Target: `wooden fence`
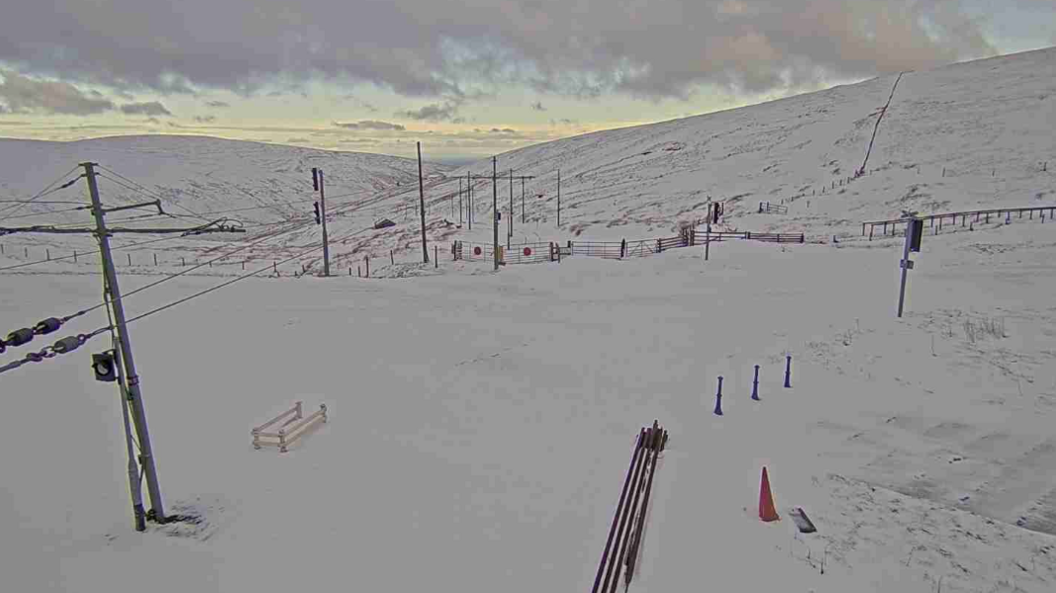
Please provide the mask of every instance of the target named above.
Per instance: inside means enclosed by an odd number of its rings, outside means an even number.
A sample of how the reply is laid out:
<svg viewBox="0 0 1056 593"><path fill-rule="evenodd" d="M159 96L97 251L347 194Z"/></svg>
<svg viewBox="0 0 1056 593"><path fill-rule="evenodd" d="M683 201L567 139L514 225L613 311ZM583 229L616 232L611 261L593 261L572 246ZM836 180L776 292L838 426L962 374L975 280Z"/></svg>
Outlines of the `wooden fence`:
<svg viewBox="0 0 1056 593"><path fill-rule="evenodd" d="M768 202L760 202L758 213L768 213L784 215L788 213L788 207L784 205L772 204Z"/></svg>
<svg viewBox="0 0 1056 593"><path fill-rule="evenodd" d="M748 231L740 232L706 232L691 228L684 228L678 235L653 239L610 241L579 241L569 240L565 246L554 242L545 243L541 242L512 245L508 251L500 246L501 265L560 261L561 256L599 257L605 259L622 259L649 256L673 249L703 245L706 241L719 242L734 239L781 243L805 243L805 233L760 233ZM490 244L459 241L452 242L451 253L454 260L489 262L493 260L494 247Z"/></svg>
<svg viewBox="0 0 1056 593"><path fill-rule="evenodd" d="M942 230L943 226L957 226L966 227L971 223L990 223L992 217L1000 221L1003 214L1005 223L1010 223L1015 213L1017 219L1022 219L1024 214L1028 214L1029 219L1033 220L1037 213L1041 221L1045 221L1046 211L1051 221L1056 211L1056 206L1033 206L1035 207L1000 208L932 214L928 215L918 215L918 218L929 222L929 228L934 228L936 233ZM904 234L909 219L904 217L895 219L862 222L862 236L866 236L867 226L869 239L873 237L876 227L880 227L884 236L890 235L895 236L900 225Z"/></svg>
<svg viewBox="0 0 1056 593"><path fill-rule="evenodd" d="M274 446L284 453L288 451L288 447L307 433L308 429L318 423L325 423L327 419L327 408L325 404L321 404L319 410L307 417L303 416L302 401L297 401L292 407L265 423L252 429L251 433L254 448L259 450L263 446ZM268 428L273 426L285 420L277 432L264 432Z"/></svg>

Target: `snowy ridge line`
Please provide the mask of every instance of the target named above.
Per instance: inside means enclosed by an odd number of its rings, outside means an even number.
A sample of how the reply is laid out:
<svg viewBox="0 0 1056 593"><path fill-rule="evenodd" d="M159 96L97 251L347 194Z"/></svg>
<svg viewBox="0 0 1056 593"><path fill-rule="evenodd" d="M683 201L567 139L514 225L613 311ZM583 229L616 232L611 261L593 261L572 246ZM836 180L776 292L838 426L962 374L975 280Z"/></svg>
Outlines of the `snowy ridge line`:
<svg viewBox="0 0 1056 593"><path fill-rule="evenodd" d="M990 223L990 214L998 217L1002 214L1006 214L1006 222L1011 222L1011 213L1019 213L1018 218L1022 218L1024 212L1028 213L1031 221L1035 212L1040 213L1041 221L1045 220L1045 211L1048 211L1050 220L1056 215L1056 206L1049 206L1033 206L1013 208L1002 207L998 208L953 212L924 215L918 215L914 218L930 221L932 227L937 219L941 230L944 219L950 218L952 224L956 225L958 217L961 217L961 227L966 226L968 217L974 216L974 222ZM874 221L866 221L862 223L862 236L866 235L866 226L869 225L869 236L872 237L873 231L878 225L883 227L883 234L887 236L887 228L890 224L892 231L892 236L896 232L898 224L907 225L911 217L904 216L899 218Z"/></svg>
<svg viewBox="0 0 1056 593"><path fill-rule="evenodd" d="M635 446L598 569L591 593L616 593L621 571L625 568L625 585L629 588L637 561L640 557L642 540L648 508L648 504L659 456L666 448L668 433L654 420L653 426L641 428ZM634 497L628 502L628 494Z"/></svg>

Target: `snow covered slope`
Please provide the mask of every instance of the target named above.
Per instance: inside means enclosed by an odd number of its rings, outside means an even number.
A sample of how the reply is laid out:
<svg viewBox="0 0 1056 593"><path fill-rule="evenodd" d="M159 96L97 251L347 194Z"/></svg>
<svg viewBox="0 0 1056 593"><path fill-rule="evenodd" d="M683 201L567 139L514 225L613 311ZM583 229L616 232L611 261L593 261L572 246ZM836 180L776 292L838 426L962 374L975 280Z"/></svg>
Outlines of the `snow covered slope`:
<svg viewBox="0 0 1056 593"><path fill-rule="evenodd" d="M1056 121L1056 52L1055 48L903 74L892 96L898 74L746 108L630 128L599 132L526 148L499 156L498 173L539 176L528 184L527 225L515 229L515 236L565 238L629 239L668 234L680 220L703 219L708 199L724 200L733 226L749 230L790 229L824 236L859 231L861 220L897 217L904 208L927 213L999 205L1056 204L1056 140L1050 124ZM890 98L866 168L867 175L841 187L839 183L862 168L876 122ZM791 206L788 216L756 215L760 201ZM562 230L556 230L557 169L561 170ZM491 173L491 161L483 161L450 174ZM491 209L490 183L478 182L482 207ZM508 208L508 184L502 182L499 191L500 208ZM515 212L520 223L520 187L515 187Z"/></svg>

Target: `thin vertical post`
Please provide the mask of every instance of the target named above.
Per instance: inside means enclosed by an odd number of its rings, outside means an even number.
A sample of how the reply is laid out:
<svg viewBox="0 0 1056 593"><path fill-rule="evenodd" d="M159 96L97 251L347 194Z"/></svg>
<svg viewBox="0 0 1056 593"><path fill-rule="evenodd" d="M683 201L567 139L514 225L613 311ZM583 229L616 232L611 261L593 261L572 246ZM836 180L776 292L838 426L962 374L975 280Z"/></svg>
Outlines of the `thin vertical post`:
<svg viewBox="0 0 1056 593"><path fill-rule="evenodd" d="M422 236L423 258L423 263L429 263L426 235L426 221L424 195L424 185L422 172L421 143L417 141L418 167L420 198L421 232Z"/></svg>
<svg viewBox="0 0 1056 593"><path fill-rule="evenodd" d="M904 253L901 262L901 277L899 299L897 317L901 318L903 313L905 291L907 282L907 278L909 267L909 263L910 246L912 238L912 234L909 230L909 225L907 222L907 231L905 235Z"/></svg>
<svg viewBox="0 0 1056 593"><path fill-rule="evenodd" d="M791 372L791 365L792 355L786 355L786 368L785 373L784 388L791 388L790 380Z"/></svg>
<svg viewBox="0 0 1056 593"><path fill-rule="evenodd" d="M753 389L752 394L750 398L756 401L761 401L758 394L759 374L760 366L755 364L754 368L754 372Z"/></svg>
<svg viewBox="0 0 1056 593"><path fill-rule="evenodd" d="M459 178L459 226L463 225L463 201L462 197L463 191L461 178Z"/></svg>
<svg viewBox="0 0 1056 593"><path fill-rule="evenodd" d="M560 168L557 171L557 226L559 229L561 225L560 216L561 211L560 190Z"/></svg>
<svg viewBox="0 0 1056 593"><path fill-rule="evenodd" d="M140 379L135 368L122 299L109 243L110 234L105 223L105 216L98 190L94 163L86 162L80 164L84 168L92 203L92 212L96 221L96 235L99 242L107 291L111 298L110 306L113 312L120 352L124 368L127 374L126 387L133 414L133 420L139 440L140 450L140 462L147 479L148 491L152 507L147 517L164 524L166 519L155 462L152 449L140 384Z"/></svg>
<svg viewBox="0 0 1056 593"><path fill-rule="evenodd" d="M522 180L522 224L525 224L525 180L522 176L521 182Z"/></svg>
<svg viewBox="0 0 1056 593"><path fill-rule="evenodd" d="M508 213L509 220L508 223L507 250L511 249L511 243L514 230L514 215L513 188L513 170L511 167L509 175L509 189L510 201Z"/></svg>
<svg viewBox="0 0 1056 593"><path fill-rule="evenodd" d="M322 227L323 250L324 260L324 268L323 273L324 277L330 277L328 236L327 232L326 211L325 198L324 177L322 169L318 169L318 182L320 198L320 219Z"/></svg>
<svg viewBox="0 0 1056 593"><path fill-rule="evenodd" d="M499 233L498 226L499 217L497 207L497 157L493 157L493 220L493 250L494 270L498 272L499 266L499 241L498 237Z"/></svg>
<svg viewBox="0 0 1056 593"><path fill-rule="evenodd" d="M718 387L716 395L716 402L715 407L713 412L715 415L722 416L723 414L721 405L722 399L722 391L723 377L719 375L718 380Z"/></svg>

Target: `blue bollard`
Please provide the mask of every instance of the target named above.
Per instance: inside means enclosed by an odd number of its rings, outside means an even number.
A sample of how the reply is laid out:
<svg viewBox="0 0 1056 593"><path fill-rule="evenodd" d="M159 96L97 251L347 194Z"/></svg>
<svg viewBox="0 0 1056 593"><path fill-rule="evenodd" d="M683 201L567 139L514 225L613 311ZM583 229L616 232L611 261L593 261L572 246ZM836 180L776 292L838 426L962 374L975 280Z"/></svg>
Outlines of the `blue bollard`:
<svg viewBox="0 0 1056 593"><path fill-rule="evenodd" d="M789 354L786 358L786 366L784 386L786 388L791 388L790 380L791 368L791 359L793 358Z"/></svg>
<svg viewBox="0 0 1056 593"><path fill-rule="evenodd" d="M761 401L758 395L759 373L760 366L755 364L755 373L753 383L753 391L750 399L757 401Z"/></svg>
<svg viewBox="0 0 1056 593"><path fill-rule="evenodd" d="M716 404L714 410L714 414L720 416L724 414L721 407L722 395L722 387L723 377L719 376L718 379L718 390L716 396Z"/></svg>

